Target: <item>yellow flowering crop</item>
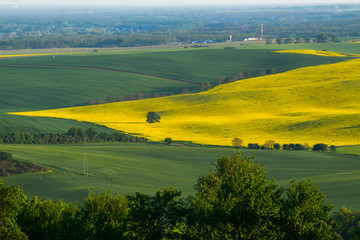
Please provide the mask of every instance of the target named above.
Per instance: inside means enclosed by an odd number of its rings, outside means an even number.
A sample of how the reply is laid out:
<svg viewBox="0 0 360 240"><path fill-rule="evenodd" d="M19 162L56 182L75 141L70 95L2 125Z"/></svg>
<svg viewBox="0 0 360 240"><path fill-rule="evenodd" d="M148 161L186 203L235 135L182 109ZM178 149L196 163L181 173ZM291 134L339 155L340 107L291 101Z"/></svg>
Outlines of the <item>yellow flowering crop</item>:
<svg viewBox="0 0 360 240"><path fill-rule="evenodd" d="M236 137L242 139L245 143L257 143L262 144L267 140L273 140L280 143L307 143L311 145L318 143L322 143L338 145L351 145L360 144L360 58L343 62L313 67L302 68L283 73L242 80L219 86L206 92L199 93L125 102L31 112L12 113L19 115L63 118L91 122L129 133L136 133L153 140L162 140L167 137L177 140L191 141L199 144L231 145L231 140ZM149 111L157 112L161 117L160 123L146 123L146 116Z"/></svg>
<svg viewBox="0 0 360 240"><path fill-rule="evenodd" d="M360 54L341 53L330 51L311 50L309 49L303 49L299 50L282 50L274 51L272 52L279 53L289 53L302 54L315 55L319 56L336 57L360 57Z"/></svg>
<svg viewBox="0 0 360 240"><path fill-rule="evenodd" d="M52 56L57 55L68 54L72 54L70 53L42 53L38 54L21 54L5 55L0 55L0 58L6 58L19 57L23 57L40 56Z"/></svg>

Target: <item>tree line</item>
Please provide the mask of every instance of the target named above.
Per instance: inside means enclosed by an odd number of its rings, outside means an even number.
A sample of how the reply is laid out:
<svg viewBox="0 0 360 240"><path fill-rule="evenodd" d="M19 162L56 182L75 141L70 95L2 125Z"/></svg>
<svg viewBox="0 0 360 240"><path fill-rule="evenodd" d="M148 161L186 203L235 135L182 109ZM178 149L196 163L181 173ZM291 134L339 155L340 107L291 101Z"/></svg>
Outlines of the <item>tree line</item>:
<svg viewBox="0 0 360 240"><path fill-rule="evenodd" d="M220 85L223 83L230 83L235 81L244 79L253 77L252 76L252 73L248 71L239 71L234 75L230 75L226 77L218 76L217 79L218 85ZM269 68L271 69L264 70L259 72L258 76L262 76L269 75L277 73L276 72L275 68ZM212 87L211 86L210 84L208 88Z"/></svg>
<svg viewBox="0 0 360 240"><path fill-rule="evenodd" d="M4 132L0 133L0 143L21 144L64 144L81 143L85 141L93 143L106 142L144 142L148 141L144 138L136 136L132 136L127 134L118 132L110 133L102 132L98 133L92 128L84 130L80 128L71 127L66 133L40 133L36 132L24 133L15 132L15 133Z"/></svg>
<svg viewBox="0 0 360 240"><path fill-rule="evenodd" d="M0 180L0 239L141 239L159 240L164 239L275 239L281 240L298 239L355 239L360 236L360 214L343 208L339 212L331 213L332 205L327 205L324 200L324 194L320 192L318 187L314 185L309 181L291 181L289 187L285 188L280 186L273 180L267 180L263 166L254 163L253 158L243 158L240 153L232 156L220 156L215 165L215 170L199 178L195 187L195 194L186 198L182 197L181 191L171 188L166 188L151 195L138 192L133 194L120 195L109 192L99 193L90 192L82 204L75 203L67 204L61 201L45 200L40 200L36 197L28 198L18 186L5 186L4 182Z"/></svg>
<svg viewBox="0 0 360 240"><path fill-rule="evenodd" d="M268 140L262 145L257 144L259 143L248 143L247 148L250 149L274 150L288 150L293 151L291 150L303 151L311 149L313 151L318 151L325 152L329 150L332 152L336 152L336 146L332 145L329 147L327 144L321 143L314 144L312 148L308 143L303 144L297 143L282 144L278 143L273 140ZM243 140L237 137L232 139L232 145L237 148L246 147L244 146L243 145Z"/></svg>

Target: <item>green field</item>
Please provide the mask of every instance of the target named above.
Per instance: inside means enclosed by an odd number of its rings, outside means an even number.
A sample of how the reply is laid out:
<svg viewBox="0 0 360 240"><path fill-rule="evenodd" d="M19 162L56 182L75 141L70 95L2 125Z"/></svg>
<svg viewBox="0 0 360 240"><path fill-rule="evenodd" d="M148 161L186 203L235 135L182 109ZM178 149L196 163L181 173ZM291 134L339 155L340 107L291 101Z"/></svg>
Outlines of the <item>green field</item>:
<svg viewBox="0 0 360 240"><path fill-rule="evenodd" d="M130 144L90 144L87 149L88 155L89 177L83 177L83 145L1 145L0 150L12 153L16 159L44 165L54 170L50 173L41 173L12 176L3 179L8 184L20 185L30 196L37 195L41 198L63 199L68 202L79 200L86 196L88 189L98 192L109 190L120 193L133 193L137 191L153 194L158 189L172 186L182 190L185 196L193 192L193 187L198 177L207 174L214 166L210 164L215 162L218 156L232 154L236 152L233 148L199 146L195 147L183 146L166 146L155 144ZM318 184L321 191L325 193L327 202L333 204L335 211L342 206L352 209L359 209L360 185L360 160L359 156L309 152L242 150L244 156L255 156L255 162L264 164L268 178L274 178L278 184L285 186L293 179L311 179L313 184Z"/></svg>
<svg viewBox="0 0 360 240"><path fill-rule="evenodd" d="M224 44L214 44L209 48L199 49L169 48L125 50L110 51L100 49L98 53L90 52L76 53L69 55L44 56L13 58L0 58L0 82L1 86L0 105L0 131L18 131L63 132L73 126L79 126L88 127L89 124L77 123L66 120L27 118L5 115L6 112L26 111L86 105L89 99L93 99L97 102L101 99L106 102L108 96L122 96L133 95L137 93L150 94L179 94L185 87L191 92L200 91L200 82L210 82L212 86L217 85L217 77L233 75L241 71L249 71L254 76L258 76L260 72L274 67L278 73L301 67L345 61L345 58L334 58L306 55L270 53L273 50L290 47L288 46L267 45L244 45L234 44L236 50L223 49ZM330 45L329 50L341 46L350 53L351 47L357 44ZM292 45L291 47L314 47L318 45L310 44L308 45Z"/></svg>
<svg viewBox="0 0 360 240"><path fill-rule="evenodd" d="M274 50L285 49L311 49L355 53L360 53L360 45L355 43L327 44L257 45L241 45L237 43L230 43L237 48L232 50L223 49L225 44L213 45L209 48L197 49L169 48L125 50L112 51L99 49L98 53L88 52L69 55L46 56L0 59L0 131L15 132L29 132L33 131L46 133L65 132L71 127L94 128L98 132L112 130L89 123L61 119L5 115L6 112L28 111L85 105L90 98L106 100L106 96L124 96L141 92L145 94L180 93L183 88L188 88L192 92L199 92L199 82L211 82L215 87L218 76L234 75L240 71L250 71L254 77L264 70L274 67L278 73L301 67L332 63L350 59L305 55L270 53ZM136 191L154 193L157 189L172 186L179 188L186 195L191 194L197 178L208 173L218 156L234 153L235 149L224 147L205 147L168 146L145 144L93 144L88 146L89 177L83 177L83 145L10 145L0 144L0 151L7 151L13 154L16 159L47 166L55 171L48 173L28 174L3 178L7 184L18 184L31 196L37 195L41 198L63 199L68 202L80 200L85 197L89 188L98 192L109 190L120 193L132 193ZM352 209L360 209L359 199L360 177L359 147L338 148L338 154L305 152L243 150L245 156L256 155L256 161L264 164L269 178L275 178L278 183L285 186L292 179L312 179L312 183L319 184L320 190L326 194L326 200L334 205L336 210L343 206Z"/></svg>
<svg viewBox="0 0 360 240"><path fill-rule="evenodd" d="M358 146L344 146L339 148L338 148L336 152L340 154L342 154L355 155L360 156L360 147Z"/></svg>

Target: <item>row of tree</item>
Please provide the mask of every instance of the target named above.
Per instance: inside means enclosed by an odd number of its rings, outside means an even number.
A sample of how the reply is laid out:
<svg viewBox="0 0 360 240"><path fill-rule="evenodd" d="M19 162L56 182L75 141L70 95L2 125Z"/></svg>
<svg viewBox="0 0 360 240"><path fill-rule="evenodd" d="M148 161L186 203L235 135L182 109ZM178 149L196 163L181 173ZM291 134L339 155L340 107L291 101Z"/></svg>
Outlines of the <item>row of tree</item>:
<svg viewBox="0 0 360 240"><path fill-rule="evenodd" d="M240 153L233 156L222 156L218 158L215 171L211 171L208 175L199 178L195 187L195 195L183 198L180 191L173 188L167 188L152 195L140 193L121 195L108 192L98 194L90 192L82 205L62 203L62 201L40 200L36 197L29 199L18 186L7 187L0 180L0 239L149 239L153 240L174 239L274 239L282 240L297 239L355 239L360 236L359 213L354 214L345 208L332 215L331 211L332 207L324 203L324 194L320 193L318 187L313 185L309 181L291 182L289 187L285 188L277 185L275 181L267 179L263 166L255 164L251 158L242 158Z"/></svg>
<svg viewBox="0 0 360 240"><path fill-rule="evenodd" d="M16 132L14 133L4 132L0 133L0 143L23 144L63 144L80 143L85 141L88 142L144 142L147 140L144 138L130 135L118 132L110 133L103 132L99 133L91 128L85 130L78 128L73 127L69 129L66 133L37 133L39 132L23 133Z"/></svg>
<svg viewBox="0 0 360 240"><path fill-rule="evenodd" d="M252 73L247 71L243 71L245 72L238 72L233 76L228 76L224 78L225 77L219 76L218 75L217 81L220 86L223 83L228 83L243 79L250 78L252 77ZM276 72L275 68L271 68L266 70L260 71L259 75L262 76L273 74L277 73Z"/></svg>
<svg viewBox="0 0 360 240"><path fill-rule="evenodd" d="M336 150L336 146L332 145L329 148L327 144L321 143L316 144L311 148L309 144L308 143L302 144L298 143L294 144L294 143L285 144L281 145L280 143L277 143L273 140L268 140L262 145L257 144L259 143L248 143L247 148L250 149L254 149L275 150L291 150L303 151L311 149L313 151L322 151L322 152L330 150L331 152L335 152ZM243 140L239 138L235 138L233 139L232 140L232 145L237 148L245 147L243 145Z"/></svg>

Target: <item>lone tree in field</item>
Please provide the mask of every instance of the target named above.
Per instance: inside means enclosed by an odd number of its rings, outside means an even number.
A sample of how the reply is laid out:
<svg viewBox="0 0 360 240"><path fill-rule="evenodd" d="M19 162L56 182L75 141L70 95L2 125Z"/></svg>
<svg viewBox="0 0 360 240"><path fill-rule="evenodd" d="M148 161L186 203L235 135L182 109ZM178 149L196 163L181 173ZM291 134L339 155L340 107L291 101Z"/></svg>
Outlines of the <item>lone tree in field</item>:
<svg viewBox="0 0 360 240"><path fill-rule="evenodd" d="M235 148L239 148L242 147L243 140L240 140L242 139L235 137L237 138L232 139L232 144Z"/></svg>
<svg viewBox="0 0 360 240"><path fill-rule="evenodd" d="M153 112L149 112L147 115L147 120L145 120L149 123L161 122L160 121L161 118L157 113Z"/></svg>

